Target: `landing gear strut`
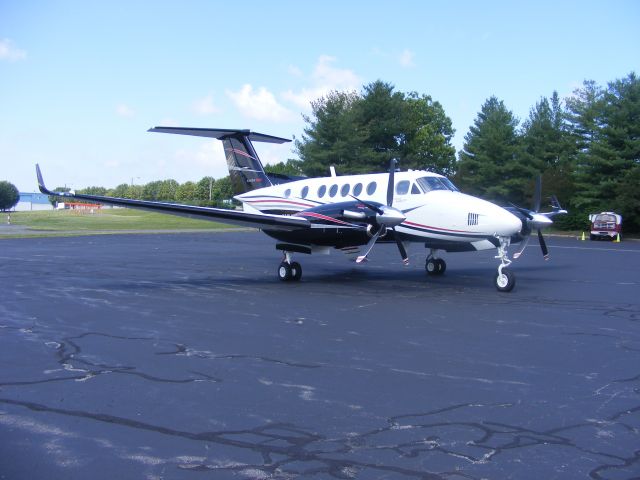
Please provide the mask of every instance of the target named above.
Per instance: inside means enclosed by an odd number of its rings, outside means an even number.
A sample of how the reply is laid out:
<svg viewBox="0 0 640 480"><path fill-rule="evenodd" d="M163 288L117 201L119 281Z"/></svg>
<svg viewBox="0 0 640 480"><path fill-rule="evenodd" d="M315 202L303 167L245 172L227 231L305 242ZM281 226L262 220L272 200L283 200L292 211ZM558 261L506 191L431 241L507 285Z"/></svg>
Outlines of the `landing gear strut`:
<svg viewBox="0 0 640 480"><path fill-rule="evenodd" d="M508 258L507 248L510 244L510 237L498 237L500 244L498 248L498 254L495 258L500 259L501 263L498 268L495 278L495 284L498 291L505 292L510 292L514 287L516 282L515 275L509 270L506 268L513 262Z"/></svg>
<svg viewBox="0 0 640 480"><path fill-rule="evenodd" d="M437 249L431 249L429 254L426 259L425 265L425 269L428 275L439 275L443 274L446 270L446 263L442 258L436 258Z"/></svg>
<svg viewBox="0 0 640 480"><path fill-rule="evenodd" d="M285 250L283 260L279 266L277 271L278 277L281 281L297 281L301 279L302 273L302 269L301 265L297 262L291 260L291 253L286 251Z"/></svg>

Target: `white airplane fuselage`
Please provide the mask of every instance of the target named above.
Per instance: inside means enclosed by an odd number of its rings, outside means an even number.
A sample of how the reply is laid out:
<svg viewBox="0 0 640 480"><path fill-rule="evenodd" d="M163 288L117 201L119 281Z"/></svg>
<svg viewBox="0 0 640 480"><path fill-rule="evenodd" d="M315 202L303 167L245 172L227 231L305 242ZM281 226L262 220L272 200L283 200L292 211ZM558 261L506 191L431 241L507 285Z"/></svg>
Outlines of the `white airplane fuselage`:
<svg viewBox="0 0 640 480"><path fill-rule="evenodd" d="M431 172L411 171L395 172L393 207L403 213L406 219L394 228L402 241L421 242L427 246L452 251L496 249L498 237L513 237L522 229L522 221L508 211L490 202L459 192L445 177ZM311 208L334 203L353 201L353 196L365 202L386 203L388 173L336 176L304 179L254 190L235 196L243 204L245 211L293 215Z"/></svg>

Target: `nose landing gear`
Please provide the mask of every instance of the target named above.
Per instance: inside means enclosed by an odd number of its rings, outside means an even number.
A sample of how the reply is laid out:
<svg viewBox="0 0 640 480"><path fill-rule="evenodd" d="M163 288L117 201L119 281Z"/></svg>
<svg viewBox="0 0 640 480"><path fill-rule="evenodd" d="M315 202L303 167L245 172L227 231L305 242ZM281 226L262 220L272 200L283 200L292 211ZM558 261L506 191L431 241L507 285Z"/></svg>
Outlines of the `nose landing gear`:
<svg viewBox="0 0 640 480"><path fill-rule="evenodd" d="M510 244L510 237L498 237L499 243L498 254L495 258L500 259L501 263L498 268L498 271L495 277L495 284L498 291L505 292L510 292L514 287L516 282L515 275L511 271L506 268L512 263L508 256L507 248Z"/></svg>

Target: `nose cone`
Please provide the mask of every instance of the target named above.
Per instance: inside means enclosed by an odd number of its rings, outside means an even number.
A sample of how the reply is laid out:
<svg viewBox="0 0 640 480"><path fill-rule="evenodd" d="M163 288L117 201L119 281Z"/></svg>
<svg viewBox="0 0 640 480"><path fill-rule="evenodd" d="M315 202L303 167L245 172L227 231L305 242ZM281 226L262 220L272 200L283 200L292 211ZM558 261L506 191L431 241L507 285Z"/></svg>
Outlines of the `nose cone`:
<svg viewBox="0 0 640 480"><path fill-rule="evenodd" d="M521 231L522 227L522 223L520 219L510 212L504 209L500 208L500 214L497 216L495 224L496 232L499 236L512 236L517 234Z"/></svg>

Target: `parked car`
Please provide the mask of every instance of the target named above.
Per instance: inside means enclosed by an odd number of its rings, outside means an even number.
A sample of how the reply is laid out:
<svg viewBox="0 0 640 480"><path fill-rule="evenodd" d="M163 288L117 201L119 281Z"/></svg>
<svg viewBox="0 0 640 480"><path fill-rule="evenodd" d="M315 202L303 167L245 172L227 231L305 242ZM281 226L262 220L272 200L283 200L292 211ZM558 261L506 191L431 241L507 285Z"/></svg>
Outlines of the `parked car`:
<svg viewBox="0 0 640 480"><path fill-rule="evenodd" d="M590 236L590 240L594 240L598 239L607 238L612 240L617 239L621 232L622 219L621 215L611 212L602 212L600 213L588 215L591 223Z"/></svg>

